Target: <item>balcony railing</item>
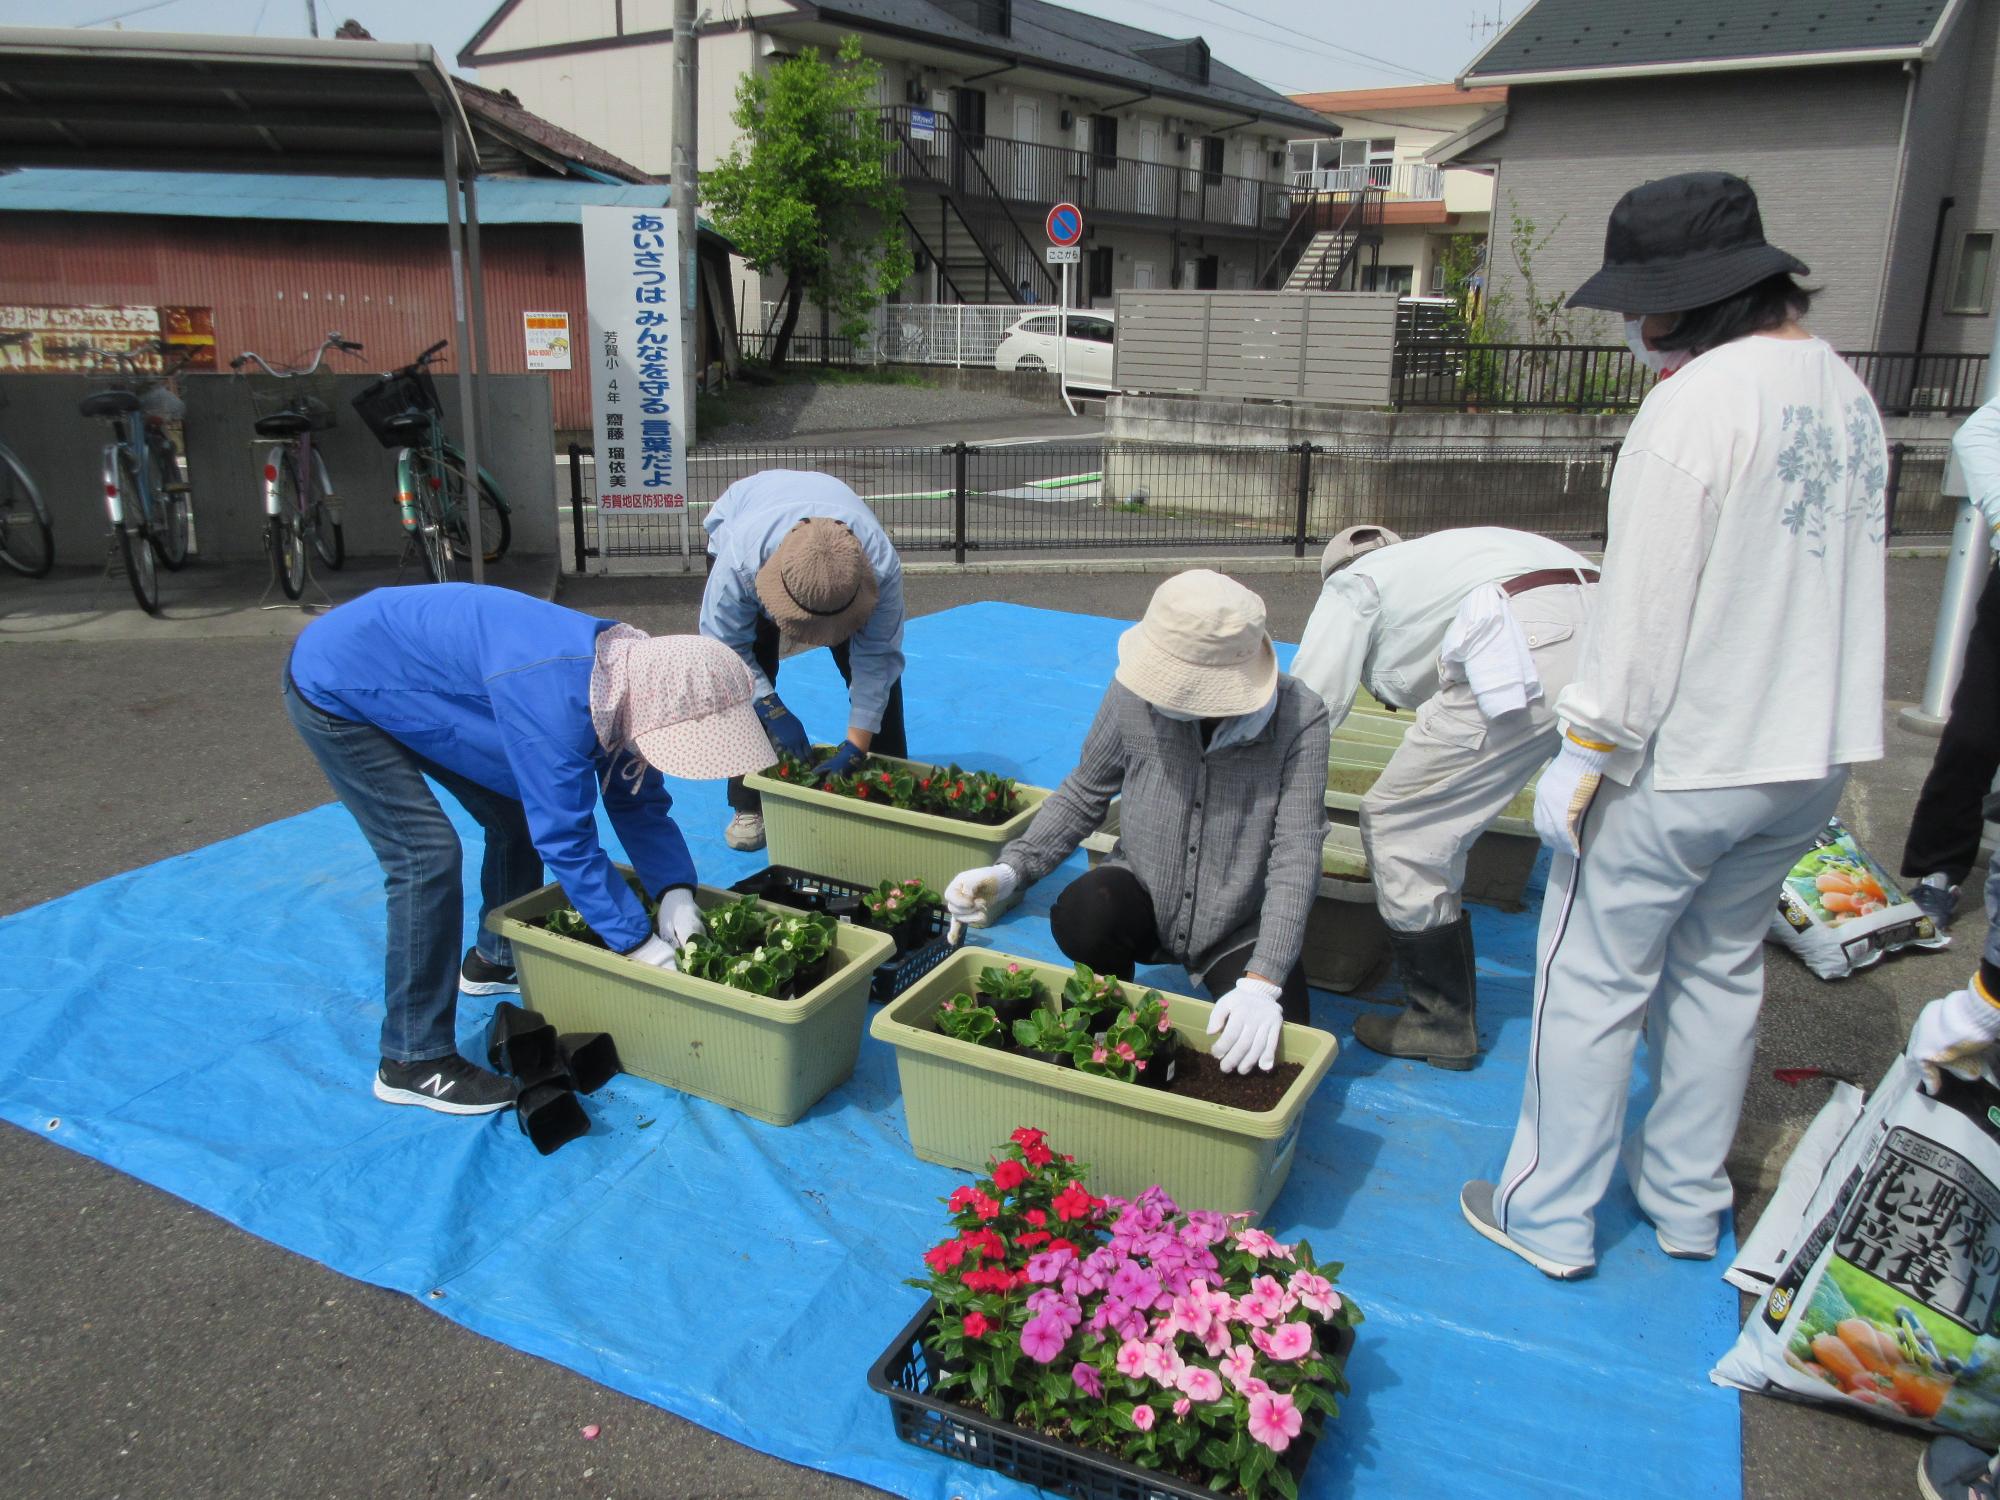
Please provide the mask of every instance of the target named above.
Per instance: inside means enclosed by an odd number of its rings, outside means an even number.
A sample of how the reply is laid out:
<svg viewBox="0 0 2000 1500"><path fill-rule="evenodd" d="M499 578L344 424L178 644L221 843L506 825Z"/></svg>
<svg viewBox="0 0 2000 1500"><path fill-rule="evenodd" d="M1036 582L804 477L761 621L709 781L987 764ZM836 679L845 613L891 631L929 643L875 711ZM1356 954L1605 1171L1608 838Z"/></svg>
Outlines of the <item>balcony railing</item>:
<svg viewBox="0 0 2000 1500"><path fill-rule="evenodd" d="M1441 201L1444 197L1444 169L1420 163L1382 163L1373 165L1293 171L1291 178L1292 187L1317 192L1352 192L1367 188L1379 190L1390 200L1423 201Z"/></svg>
<svg viewBox="0 0 2000 1500"><path fill-rule="evenodd" d="M895 168L908 183L948 189L974 198L997 193L1006 201L1042 209L1059 201L1072 201L1084 210L1263 232L1283 228L1290 218L1291 189L1282 184L1183 165L1166 164L960 130L948 113L897 106L879 112L895 144Z"/></svg>

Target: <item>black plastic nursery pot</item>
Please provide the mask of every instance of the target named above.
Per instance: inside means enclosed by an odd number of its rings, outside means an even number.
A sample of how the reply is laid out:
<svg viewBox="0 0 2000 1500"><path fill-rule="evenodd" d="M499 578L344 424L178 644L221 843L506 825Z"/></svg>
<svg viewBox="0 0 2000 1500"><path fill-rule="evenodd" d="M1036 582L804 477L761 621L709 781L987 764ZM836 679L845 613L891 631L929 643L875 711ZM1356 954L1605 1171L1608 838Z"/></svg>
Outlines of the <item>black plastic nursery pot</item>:
<svg viewBox="0 0 2000 1500"><path fill-rule="evenodd" d="M869 1387L888 1398L896 1434L902 1441L1075 1500L1231 1500L1223 1492L996 1419L956 1401L930 1394L942 1370L942 1362L924 1343L923 1332L935 1314L936 1302L928 1299L869 1370ZM1300 1479L1318 1440L1302 1438L1292 1443L1280 1460L1296 1482ZM1345 1327L1334 1336L1329 1353L1344 1363L1356 1341L1353 1329Z"/></svg>
<svg viewBox="0 0 2000 1500"><path fill-rule="evenodd" d="M516 1101L517 1122L539 1153L549 1155L567 1143L588 1133L590 1122L575 1094L566 1083L550 1082L523 1089Z"/></svg>
<svg viewBox="0 0 2000 1500"><path fill-rule="evenodd" d="M871 930L885 931L898 945L894 954L875 969L870 986L870 1001L885 1004L921 979L954 951L948 940L949 917L942 906L925 906L903 929L875 929L868 923L862 897L872 888L781 865L773 865L735 883L730 890L796 909L820 912Z"/></svg>
<svg viewBox="0 0 2000 1500"><path fill-rule="evenodd" d="M601 1033L572 1033L561 1035L559 1042L576 1090L587 1095L595 1092L622 1071L612 1036Z"/></svg>
<svg viewBox="0 0 2000 1500"><path fill-rule="evenodd" d="M974 997L982 1004L994 1010L1001 1023L1010 1047L1012 1047L1012 1027L1015 1022L1026 1019L1040 1002L1033 996L1008 999L993 997L979 991Z"/></svg>
<svg viewBox="0 0 2000 1500"><path fill-rule="evenodd" d="M540 1014L504 1000L496 1007L487 1031L487 1058L491 1068L519 1079L539 1079L547 1077L552 1069L563 1064L557 1033Z"/></svg>

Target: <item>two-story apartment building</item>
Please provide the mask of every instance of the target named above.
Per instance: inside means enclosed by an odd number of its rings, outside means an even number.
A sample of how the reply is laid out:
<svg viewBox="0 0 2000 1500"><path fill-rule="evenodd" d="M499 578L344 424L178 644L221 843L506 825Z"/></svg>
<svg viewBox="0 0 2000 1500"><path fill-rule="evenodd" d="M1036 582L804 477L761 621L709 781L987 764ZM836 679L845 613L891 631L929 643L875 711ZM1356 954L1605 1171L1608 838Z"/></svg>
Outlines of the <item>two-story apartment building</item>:
<svg viewBox="0 0 2000 1500"><path fill-rule="evenodd" d="M1489 173L1427 162L1426 153L1478 122L1507 100L1506 88L1459 88L1452 83L1296 94L1293 102L1326 118L1339 133L1296 139L1288 144L1288 184L1295 189L1322 193L1372 190L1381 194L1378 247L1361 272L1359 288L1421 295L1444 293L1444 252L1449 239L1458 235L1488 236L1494 188Z"/></svg>
<svg viewBox="0 0 2000 1500"><path fill-rule="evenodd" d="M698 165L713 165L738 139L730 118L738 78L810 45L830 56L850 33L881 68L880 126L891 135L908 202L904 221L918 267L902 296L911 301L1055 301L1057 283L1045 261L1044 215L1055 201L1077 202L1088 226L1072 301L1103 304L1121 287L1251 287L1267 276L1284 246L1296 196L1289 187L1287 141L1335 133L1318 114L1217 61L1200 37L1170 38L1035 0L719 0L699 27ZM506 0L458 56L488 86L509 88L523 103L653 172L671 171L671 0ZM746 301L777 295L746 270Z"/></svg>

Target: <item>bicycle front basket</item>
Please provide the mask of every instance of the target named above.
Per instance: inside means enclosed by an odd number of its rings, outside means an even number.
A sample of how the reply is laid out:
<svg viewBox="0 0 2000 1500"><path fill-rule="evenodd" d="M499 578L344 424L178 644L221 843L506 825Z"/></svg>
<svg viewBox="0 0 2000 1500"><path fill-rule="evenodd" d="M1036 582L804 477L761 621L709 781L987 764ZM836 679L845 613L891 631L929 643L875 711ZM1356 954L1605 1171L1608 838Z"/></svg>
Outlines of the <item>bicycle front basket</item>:
<svg viewBox="0 0 2000 1500"><path fill-rule="evenodd" d="M425 371L389 376L365 388L353 398L352 407L385 448L404 446L410 439L409 427L413 418L420 419L443 412L432 377Z"/></svg>

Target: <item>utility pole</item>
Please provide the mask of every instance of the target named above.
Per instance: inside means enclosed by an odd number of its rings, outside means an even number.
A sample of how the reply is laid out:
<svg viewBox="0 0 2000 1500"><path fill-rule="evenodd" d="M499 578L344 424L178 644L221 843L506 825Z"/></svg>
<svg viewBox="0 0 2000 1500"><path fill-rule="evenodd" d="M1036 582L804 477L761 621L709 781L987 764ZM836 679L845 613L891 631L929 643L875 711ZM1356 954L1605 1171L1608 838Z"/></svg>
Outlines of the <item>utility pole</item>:
<svg viewBox="0 0 2000 1500"><path fill-rule="evenodd" d="M697 169L698 69L695 35L695 0L675 0L673 31L674 65L674 165L672 190L681 258L681 332L683 381L680 395L685 446L691 451L696 442L695 401L700 365L697 312L699 300L698 222L697 211L698 177Z"/></svg>
<svg viewBox="0 0 2000 1500"><path fill-rule="evenodd" d="M306 0L307 19L309 35L316 40L319 36L317 16L317 0Z"/></svg>

